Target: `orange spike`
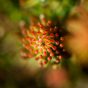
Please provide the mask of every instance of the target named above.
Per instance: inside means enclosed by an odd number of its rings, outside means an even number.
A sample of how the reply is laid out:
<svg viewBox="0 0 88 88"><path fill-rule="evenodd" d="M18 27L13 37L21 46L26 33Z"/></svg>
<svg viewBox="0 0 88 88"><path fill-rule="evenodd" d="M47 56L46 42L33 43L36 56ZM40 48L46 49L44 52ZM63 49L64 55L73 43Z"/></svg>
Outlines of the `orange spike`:
<svg viewBox="0 0 88 88"><path fill-rule="evenodd" d="M49 20L47 23L48 26L52 24L52 21Z"/></svg>
<svg viewBox="0 0 88 88"><path fill-rule="evenodd" d="M59 40L64 41L64 38L62 37L59 38L61 39Z"/></svg>
<svg viewBox="0 0 88 88"><path fill-rule="evenodd" d="M48 31L44 31L43 33L44 35L48 33Z"/></svg>
<svg viewBox="0 0 88 88"><path fill-rule="evenodd" d="M38 23L38 25L40 28L44 28L44 26L40 23Z"/></svg>
<svg viewBox="0 0 88 88"><path fill-rule="evenodd" d="M36 49L35 54L38 54L38 50L37 51Z"/></svg>
<svg viewBox="0 0 88 88"><path fill-rule="evenodd" d="M53 51L49 48L46 50L49 52Z"/></svg>
<svg viewBox="0 0 88 88"><path fill-rule="evenodd" d="M53 46L52 49L55 50L58 48L55 46Z"/></svg>
<svg viewBox="0 0 88 88"><path fill-rule="evenodd" d="M52 40L49 41L52 43L54 43L56 41L52 39Z"/></svg>
<svg viewBox="0 0 88 88"><path fill-rule="evenodd" d="M39 57L36 57L35 60L39 60Z"/></svg>
<svg viewBox="0 0 88 88"><path fill-rule="evenodd" d="M62 44L58 45L62 48L64 45Z"/></svg>
<svg viewBox="0 0 88 88"><path fill-rule="evenodd" d="M55 62L58 63L61 61L58 59L57 58Z"/></svg>
<svg viewBox="0 0 88 88"><path fill-rule="evenodd" d="M62 58L61 54L60 56L58 56L59 59L63 59Z"/></svg>
<svg viewBox="0 0 88 88"><path fill-rule="evenodd" d="M57 33L54 35L57 37L60 35Z"/></svg>
<svg viewBox="0 0 88 88"><path fill-rule="evenodd" d="M50 33L50 37L54 37L54 34L52 33Z"/></svg>
<svg viewBox="0 0 88 88"><path fill-rule="evenodd" d="M54 55L53 51L52 53L51 51L50 56L53 57Z"/></svg>
<svg viewBox="0 0 88 88"><path fill-rule="evenodd" d="M47 52L45 50L43 53L44 56L47 56Z"/></svg>
<svg viewBox="0 0 88 88"><path fill-rule="evenodd" d="M57 44L55 45L59 45L59 41L54 42Z"/></svg>
<svg viewBox="0 0 88 88"><path fill-rule="evenodd" d="M43 64L46 65L47 63L47 61L44 61Z"/></svg>
<svg viewBox="0 0 88 88"><path fill-rule="evenodd" d="M49 55L48 60L49 61L52 59Z"/></svg>
<svg viewBox="0 0 88 88"><path fill-rule="evenodd" d="M41 55L38 57L41 59L44 57Z"/></svg>
<svg viewBox="0 0 88 88"><path fill-rule="evenodd" d="M29 45L27 44L25 44L25 47L28 51L29 49Z"/></svg>

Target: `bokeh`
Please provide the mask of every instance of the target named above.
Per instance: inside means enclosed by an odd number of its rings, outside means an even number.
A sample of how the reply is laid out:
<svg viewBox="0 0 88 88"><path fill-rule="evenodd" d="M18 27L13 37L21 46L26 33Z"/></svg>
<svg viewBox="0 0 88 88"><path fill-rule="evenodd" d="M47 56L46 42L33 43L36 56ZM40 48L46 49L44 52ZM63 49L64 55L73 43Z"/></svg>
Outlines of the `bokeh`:
<svg viewBox="0 0 88 88"><path fill-rule="evenodd" d="M0 0L0 88L88 88L88 0ZM32 21L39 22L42 17L44 17L48 20L52 20L54 22L59 22L59 24L58 25L63 27L65 32L64 39L64 44L65 48L69 54L69 57L67 54L67 57L62 59L62 61L58 66L58 68L56 65L52 66L50 65L45 68L41 68L39 67L37 62L32 58L22 58L21 54L22 44L20 40L21 36L21 26L25 24L28 28L32 22Z"/></svg>

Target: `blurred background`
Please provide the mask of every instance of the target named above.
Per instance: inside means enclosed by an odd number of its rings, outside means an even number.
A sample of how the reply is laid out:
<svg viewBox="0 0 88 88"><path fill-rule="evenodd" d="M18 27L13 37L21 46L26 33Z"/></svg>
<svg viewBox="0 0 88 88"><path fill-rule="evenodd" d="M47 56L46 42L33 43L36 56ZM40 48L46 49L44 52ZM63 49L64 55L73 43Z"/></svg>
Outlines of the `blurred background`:
<svg viewBox="0 0 88 88"><path fill-rule="evenodd" d="M0 0L0 88L88 88L88 0ZM70 54L70 58L64 58L63 61L57 69L53 69L52 67L43 68L41 69L38 67L36 62L30 59L23 59L20 54L20 51L22 47L22 45L19 39L19 35L21 31L20 29L20 25L24 24L25 22L27 26L31 21L31 19L35 18L38 20L43 16L45 16L47 20L48 19L55 21L59 21L65 28L65 31L67 31L67 33L65 37L65 46L67 50Z"/></svg>

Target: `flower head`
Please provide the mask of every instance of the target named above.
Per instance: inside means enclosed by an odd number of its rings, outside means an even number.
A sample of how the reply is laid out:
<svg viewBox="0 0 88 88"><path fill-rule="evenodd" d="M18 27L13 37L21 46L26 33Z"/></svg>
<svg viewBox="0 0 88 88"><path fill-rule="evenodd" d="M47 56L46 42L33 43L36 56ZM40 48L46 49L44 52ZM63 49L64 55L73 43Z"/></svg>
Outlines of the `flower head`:
<svg viewBox="0 0 88 88"><path fill-rule="evenodd" d="M49 63L56 64L58 64L63 57L63 53L65 50L63 49L64 45L63 43L64 39L62 31L62 28L60 28L51 21L47 21L47 23L44 18L42 21L43 22L40 22L35 25L34 23L32 26L31 24L29 28L23 27L22 28L22 33L23 35L22 42L24 49L23 57L31 58L34 57L35 59L36 60L43 66Z"/></svg>

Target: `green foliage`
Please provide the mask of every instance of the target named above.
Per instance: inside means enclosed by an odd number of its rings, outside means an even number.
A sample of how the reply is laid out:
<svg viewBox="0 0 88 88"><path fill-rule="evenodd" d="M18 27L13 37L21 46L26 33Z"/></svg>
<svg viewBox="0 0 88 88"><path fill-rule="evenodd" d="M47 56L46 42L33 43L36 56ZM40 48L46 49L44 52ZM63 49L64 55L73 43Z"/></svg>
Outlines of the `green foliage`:
<svg viewBox="0 0 88 88"><path fill-rule="evenodd" d="M36 16L37 15L38 16L42 14L43 14L47 17L52 18L56 16L57 18L58 16L60 20L61 20L65 19L68 15L71 9L71 7L72 9L74 5L75 6L77 4L78 0L36 0L32 2L32 0L28 0L24 2L24 8L28 10L30 15L31 12L31 14Z"/></svg>

